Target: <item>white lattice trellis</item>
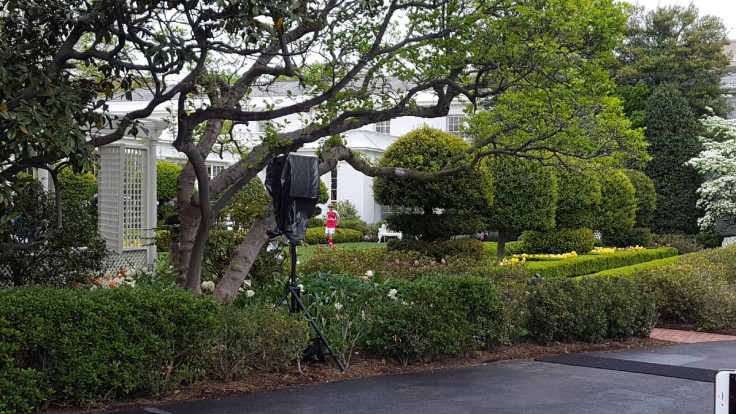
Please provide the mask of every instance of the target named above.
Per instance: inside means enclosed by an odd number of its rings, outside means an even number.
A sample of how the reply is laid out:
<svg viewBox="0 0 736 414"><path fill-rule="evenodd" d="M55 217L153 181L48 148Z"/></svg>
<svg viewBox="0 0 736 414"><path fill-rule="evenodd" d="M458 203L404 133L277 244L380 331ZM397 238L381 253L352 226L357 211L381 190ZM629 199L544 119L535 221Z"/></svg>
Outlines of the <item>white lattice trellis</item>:
<svg viewBox="0 0 736 414"><path fill-rule="evenodd" d="M106 260L107 269L154 266L156 254L154 242L156 221L156 141L164 126L153 122L148 128L149 136L145 137L145 145L141 144L141 140L124 139L117 143L99 148L100 156L100 168L98 180L99 232L112 252Z"/></svg>

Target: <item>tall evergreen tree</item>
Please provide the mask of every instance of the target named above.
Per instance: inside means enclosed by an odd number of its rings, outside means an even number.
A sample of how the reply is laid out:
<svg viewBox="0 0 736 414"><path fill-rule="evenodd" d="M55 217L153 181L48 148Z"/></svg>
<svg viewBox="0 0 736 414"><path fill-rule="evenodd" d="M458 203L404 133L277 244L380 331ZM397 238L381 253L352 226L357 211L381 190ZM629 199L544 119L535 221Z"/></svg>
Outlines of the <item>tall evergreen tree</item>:
<svg viewBox="0 0 736 414"><path fill-rule="evenodd" d="M657 195L657 206L650 223L652 230L657 233L678 233L693 234L697 232L697 220L700 212L696 207L697 196L696 191L702 181L700 174L691 166L684 164L700 152L701 146L697 138L699 125L686 100L675 85L662 85L655 90L647 103L645 136L650 145L649 150L652 160L644 169L644 173L652 179Z"/></svg>

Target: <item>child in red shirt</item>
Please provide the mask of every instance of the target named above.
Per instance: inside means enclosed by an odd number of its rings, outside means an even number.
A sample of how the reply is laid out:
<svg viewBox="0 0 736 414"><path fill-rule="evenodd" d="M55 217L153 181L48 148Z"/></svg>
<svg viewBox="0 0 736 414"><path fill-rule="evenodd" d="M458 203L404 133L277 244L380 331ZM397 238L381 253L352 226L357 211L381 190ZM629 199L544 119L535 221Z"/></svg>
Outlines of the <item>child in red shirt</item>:
<svg viewBox="0 0 736 414"><path fill-rule="evenodd" d="M335 232L337 225L339 225L340 219L338 212L334 210L334 204L330 203L328 206L328 212L326 213L325 228L325 233L327 241L327 248L333 248L333 236Z"/></svg>

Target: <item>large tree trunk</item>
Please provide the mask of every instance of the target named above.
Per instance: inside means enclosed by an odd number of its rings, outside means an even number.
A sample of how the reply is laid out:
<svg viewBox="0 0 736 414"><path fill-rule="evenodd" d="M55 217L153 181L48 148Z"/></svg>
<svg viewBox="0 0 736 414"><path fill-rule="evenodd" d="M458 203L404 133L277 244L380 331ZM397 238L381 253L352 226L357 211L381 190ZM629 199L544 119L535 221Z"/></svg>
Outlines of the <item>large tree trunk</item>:
<svg viewBox="0 0 736 414"><path fill-rule="evenodd" d="M197 230L201 215L198 207L188 203L179 207L180 215L180 226L179 267L178 271L177 284L183 288L187 288L187 276L192 255L192 250L195 238L196 238Z"/></svg>
<svg viewBox="0 0 736 414"><path fill-rule="evenodd" d="M221 281L218 284L214 292L214 298L223 303L230 303L236 298L244 280L262 247L269 240L266 231L274 228L276 223L272 214L268 214L267 217L256 219L241 244L234 252L233 257L227 270Z"/></svg>
<svg viewBox="0 0 736 414"><path fill-rule="evenodd" d="M510 233L506 230L499 230L498 233L497 256L498 259L501 260L505 257L506 242L508 237L508 233Z"/></svg>

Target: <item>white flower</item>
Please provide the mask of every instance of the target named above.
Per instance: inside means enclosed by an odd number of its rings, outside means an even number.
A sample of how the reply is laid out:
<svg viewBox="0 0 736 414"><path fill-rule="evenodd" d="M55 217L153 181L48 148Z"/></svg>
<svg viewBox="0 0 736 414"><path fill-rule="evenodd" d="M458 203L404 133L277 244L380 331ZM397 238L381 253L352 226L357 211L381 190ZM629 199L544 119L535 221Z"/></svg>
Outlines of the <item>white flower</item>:
<svg viewBox="0 0 736 414"><path fill-rule="evenodd" d="M365 276L369 277L373 277L374 275L373 271L372 270L368 270L367 272L366 270Z"/></svg>
<svg viewBox="0 0 736 414"><path fill-rule="evenodd" d="M390 289L387 295L390 299L395 300L397 299L396 295L397 293L397 289Z"/></svg>
<svg viewBox="0 0 736 414"><path fill-rule="evenodd" d="M334 306L337 311L340 311L342 309L343 305L340 303L335 303Z"/></svg>
<svg viewBox="0 0 736 414"><path fill-rule="evenodd" d="M298 284L297 286L301 292L304 292L305 290L303 285L302 284Z"/></svg>
<svg viewBox="0 0 736 414"><path fill-rule="evenodd" d="M245 279L243 282L243 286L253 287L252 286L252 281L249 279Z"/></svg>
<svg viewBox="0 0 736 414"><path fill-rule="evenodd" d="M252 290L248 290L245 292L247 297L253 297L255 294L256 293Z"/></svg>
<svg viewBox="0 0 736 414"><path fill-rule="evenodd" d="M203 281L201 287L203 291L214 291L215 287L215 285L213 281L205 281L204 283Z"/></svg>

